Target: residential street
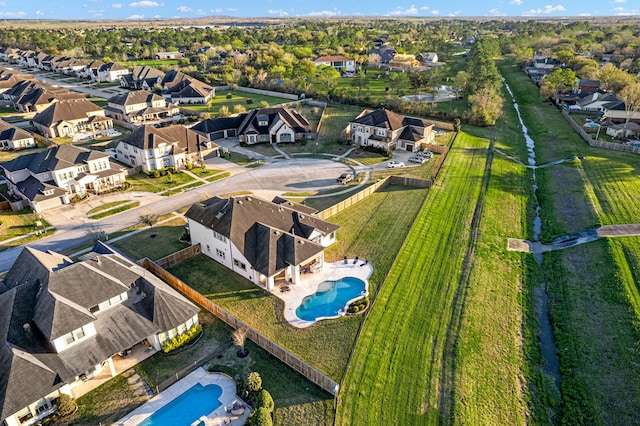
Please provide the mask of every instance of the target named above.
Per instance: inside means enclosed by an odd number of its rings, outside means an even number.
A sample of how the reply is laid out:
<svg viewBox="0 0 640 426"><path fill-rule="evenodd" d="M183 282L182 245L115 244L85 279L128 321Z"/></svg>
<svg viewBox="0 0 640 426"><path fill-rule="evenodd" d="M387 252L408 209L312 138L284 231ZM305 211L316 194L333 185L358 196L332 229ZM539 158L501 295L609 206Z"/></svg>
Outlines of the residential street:
<svg viewBox="0 0 640 426"><path fill-rule="evenodd" d="M98 220L91 220L70 214L58 215L53 221L58 229L54 235L34 242L30 246L42 250L63 251L82 244L89 239L89 234L96 232L112 233L139 223L141 215L151 213L159 215L174 211L212 196L241 191L252 191L255 195L268 199L286 192L310 192L338 186L335 179L342 173L351 170L349 166L343 163L322 159L300 158L276 162L252 169L247 169L228 178L201 186L170 197L159 198L153 194L146 196L149 204L141 203L140 207ZM0 253L0 273L8 270L23 247L16 247ZM59 209L55 209L46 215L50 218ZM132 193L134 202L140 193Z"/></svg>

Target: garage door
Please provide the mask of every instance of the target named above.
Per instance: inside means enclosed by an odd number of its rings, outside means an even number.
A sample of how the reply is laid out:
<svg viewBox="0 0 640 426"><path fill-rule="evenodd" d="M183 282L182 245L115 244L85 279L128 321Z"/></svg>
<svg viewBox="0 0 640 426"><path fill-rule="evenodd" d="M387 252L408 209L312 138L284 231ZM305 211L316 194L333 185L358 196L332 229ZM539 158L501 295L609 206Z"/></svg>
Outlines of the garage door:
<svg viewBox="0 0 640 426"><path fill-rule="evenodd" d="M219 131L211 134L211 139L213 140L217 140L222 139L225 137L223 131Z"/></svg>
<svg viewBox="0 0 640 426"><path fill-rule="evenodd" d="M280 142L290 142L292 141L291 134L287 133L285 133L280 135Z"/></svg>

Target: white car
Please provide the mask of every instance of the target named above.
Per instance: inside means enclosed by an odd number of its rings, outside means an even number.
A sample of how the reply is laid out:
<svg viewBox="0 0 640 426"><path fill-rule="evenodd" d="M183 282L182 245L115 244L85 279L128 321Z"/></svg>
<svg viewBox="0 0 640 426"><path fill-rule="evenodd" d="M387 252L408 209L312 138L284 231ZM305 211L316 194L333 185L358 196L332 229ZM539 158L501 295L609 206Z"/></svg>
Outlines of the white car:
<svg viewBox="0 0 640 426"><path fill-rule="evenodd" d="M428 151L418 152L416 155L421 157L430 158L428 159L432 158L433 154L432 152L427 150Z"/></svg>
<svg viewBox="0 0 640 426"><path fill-rule="evenodd" d="M400 168L405 166L406 165L402 162L395 161L391 160L387 165L388 168Z"/></svg>

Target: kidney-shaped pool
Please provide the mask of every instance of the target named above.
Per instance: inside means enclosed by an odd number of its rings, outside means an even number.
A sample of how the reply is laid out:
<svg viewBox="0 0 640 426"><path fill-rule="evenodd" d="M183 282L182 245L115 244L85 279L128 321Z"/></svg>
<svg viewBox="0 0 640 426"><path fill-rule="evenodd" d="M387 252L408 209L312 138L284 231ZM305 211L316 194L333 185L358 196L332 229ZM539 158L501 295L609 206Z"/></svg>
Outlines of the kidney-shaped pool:
<svg viewBox="0 0 640 426"><path fill-rule="evenodd" d="M304 298L296 310L296 316L301 319L307 321L316 321L322 319L335 318L344 314L350 303L368 294L367 286L364 280L353 277L345 277L335 281L324 281L319 284L315 293Z"/></svg>

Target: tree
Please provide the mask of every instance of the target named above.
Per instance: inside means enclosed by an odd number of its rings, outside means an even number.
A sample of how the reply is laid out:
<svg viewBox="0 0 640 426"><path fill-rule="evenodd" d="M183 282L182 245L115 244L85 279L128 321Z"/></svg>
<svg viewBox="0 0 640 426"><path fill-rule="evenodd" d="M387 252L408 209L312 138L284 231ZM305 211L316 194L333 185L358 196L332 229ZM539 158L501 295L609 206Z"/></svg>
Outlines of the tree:
<svg viewBox="0 0 640 426"><path fill-rule="evenodd" d="M269 104L266 100L262 100L260 103L261 108L269 108Z"/></svg>
<svg viewBox="0 0 640 426"><path fill-rule="evenodd" d="M600 71L598 76L603 85L606 89L616 93L620 92L624 87L632 83L633 79L631 75L625 71L618 68L614 65L610 63L606 63Z"/></svg>
<svg viewBox="0 0 640 426"><path fill-rule="evenodd" d="M233 106L233 113L236 114L240 114L246 112L246 108L242 105L241 104L237 104Z"/></svg>
<svg viewBox="0 0 640 426"><path fill-rule="evenodd" d="M273 426L273 421L270 412L265 408L259 408L249 417L248 422L249 426Z"/></svg>
<svg viewBox="0 0 640 426"><path fill-rule="evenodd" d="M458 98L461 94L466 93L469 81L469 74L465 71L459 71L456 75L451 82L451 87Z"/></svg>
<svg viewBox="0 0 640 426"><path fill-rule="evenodd" d="M228 106L224 105L219 108L218 115L221 117L228 117L231 115L229 110Z"/></svg>
<svg viewBox="0 0 640 426"><path fill-rule="evenodd" d="M640 111L640 82L635 82L628 85L621 90L618 96L625 104L625 111L626 115L625 126L625 134L626 132L626 128L630 120L633 115Z"/></svg>
<svg viewBox="0 0 640 426"><path fill-rule="evenodd" d="M380 55L376 53L370 53L368 56L367 62L370 67L373 67L380 68L382 61L382 59Z"/></svg>
<svg viewBox="0 0 640 426"><path fill-rule="evenodd" d="M367 88L369 85L369 81L367 77L362 70L358 71L355 77L351 79L351 86L357 88L357 93L359 97L361 92L362 88Z"/></svg>
<svg viewBox="0 0 640 426"><path fill-rule="evenodd" d="M334 68L330 66L323 65L318 68L317 78L322 84L326 86L327 91L330 91L332 87L334 87L340 78L340 73Z"/></svg>
<svg viewBox="0 0 640 426"><path fill-rule="evenodd" d="M256 372L250 372L247 378L247 386L249 390L253 392L257 392L261 390L262 386L262 380L260 374Z"/></svg>
<svg viewBox="0 0 640 426"><path fill-rule="evenodd" d="M234 345L240 348L238 355L241 356L246 356L247 352L245 349L245 346L247 331L246 329L236 329L232 334L232 340Z"/></svg>
<svg viewBox="0 0 640 426"><path fill-rule="evenodd" d="M409 80L408 76L404 73L396 72L392 72L389 76L389 84L391 89L395 90L398 95L405 89L409 86Z"/></svg>
<svg viewBox="0 0 640 426"><path fill-rule="evenodd" d="M469 101L471 105L471 117L477 124L487 126L494 125L497 120L502 114L502 108L504 103L503 99L494 88L485 88L475 93L471 96Z"/></svg>
<svg viewBox="0 0 640 426"><path fill-rule="evenodd" d="M152 227L157 223L158 219L158 215L150 213L148 213L140 216L140 218L141 222L149 226L150 227Z"/></svg>
<svg viewBox="0 0 640 426"><path fill-rule="evenodd" d="M547 75L544 78L542 82L541 93L546 96L554 95L554 102L558 104L558 94L571 88L575 85L578 79L574 71L568 68L560 69L562 68L557 68Z"/></svg>
<svg viewBox="0 0 640 426"><path fill-rule="evenodd" d="M64 417L73 413L76 408L76 403L68 394L61 393L59 397L55 399L55 404L57 408L56 412L56 416L60 417Z"/></svg>

